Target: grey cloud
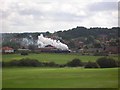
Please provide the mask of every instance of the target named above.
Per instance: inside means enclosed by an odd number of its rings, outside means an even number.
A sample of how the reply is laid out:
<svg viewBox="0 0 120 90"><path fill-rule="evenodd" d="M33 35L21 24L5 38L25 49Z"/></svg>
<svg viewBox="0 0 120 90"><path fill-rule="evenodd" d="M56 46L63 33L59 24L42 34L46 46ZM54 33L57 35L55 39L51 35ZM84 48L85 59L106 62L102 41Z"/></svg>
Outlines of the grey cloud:
<svg viewBox="0 0 120 90"><path fill-rule="evenodd" d="M10 11L9 12L11 13L15 12L22 16L26 16L26 17L30 15L32 15L35 20L44 20L41 18L42 16L46 18L43 19L47 20L60 21L81 21L86 18L90 17L90 15L85 16L81 15L77 16L76 13L71 13L68 11L65 12L61 11L57 10L59 11L43 11L42 8L36 8L28 7L27 5L24 7L22 7L18 4L20 3L13 3L9 8ZM6 12L3 12L3 16L6 18L8 15L9 17L9 14L7 10ZM51 3L49 2L45 2L43 3L36 3L40 5L42 4Z"/></svg>
<svg viewBox="0 0 120 90"><path fill-rule="evenodd" d="M21 21L17 20L15 20L15 21L11 23L11 25L16 26L27 26L27 24Z"/></svg>
<svg viewBox="0 0 120 90"><path fill-rule="evenodd" d="M79 5L85 5L81 3L78 3L78 5L75 3L70 3L74 9L75 7L75 13L71 12L73 10L66 10L60 9L59 10L61 4L63 4L64 3L60 3L60 5L56 6L55 5L55 9L49 11L49 10L44 11L43 6L43 8L39 8L40 4L41 5L47 4L47 2L38 2L40 3L35 2L34 1L35 5L39 5L37 6L32 6L32 2L28 6L25 2L23 6L20 6L20 3L16 2L18 3L12 3L8 6L9 10L4 11L0 11L0 15L2 12L2 15L6 22L7 21L9 22L7 27L6 28L6 29L11 30L17 30L21 32L20 30L33 31L33 30L40 31L38 30L54 29L69 28L80 24L85 26L89 26L93 25L96 26L101 24L101 26L104 25L108 26L112 25L116 25L114 24L115 22L113 21L112 23L108 23L106 24L105 22L101 23L98 18L98 14L97 12L99 12L104 15L103 16L99 16L100 18L103 17L104 20L108 21L110 20L105 17L106 16L116 19L107 11L115 12L113 11L117 10L117 3L113 2L99 2L87 4L85 7L81 8L77 7ZM82 11L85 12L85 16L84 14L76 15L80 12L78 11ZM95 20L96 22L92 21ZM13 17L12 15L13 12ZM93 24L90 23L92 22ZM50 1L49 3L51 3ZM105 10L105 14L104 12Z"/></svg>
<svg viewBox="0 0 120 90"><path fill-rule="evenodd" d="M26 16L24 15L28 16L31 15L35 18L34 19L38 20L42 19L40 17L44 16L46 20L47 18L49 20L50 19L60 21L80 21L87 17L91 16L90 15L86 16L81 16L83 15L77 16L76 13L72 13L72 14L68 11L65 12L61 11L57 10L59 11L43 11L42 8L37 8L27 7L27 4L26 7L22 7L18 4L20 3L14 3L10 8L14 11L21 15ZM43 2L45 3L40 2L42 3L37 3L38 5L51 3L52 2Z"/></svg>
<svg viewBox="0 0 120 90"><path fill-rule="evenodd" d="M43 13L36 9L25 9L27 10L22 10L18 11L19 14L24 15L29 15L38 16L42 14Z"/></svg>
<svg viewBox="0 0 120 90"><path fill-rule="evenodd" d="M80 21L84 19L85 18L87 17L85 16L77 16L77 15L65 12L57 12L49 14L50 15L53 17L54 17L55 20L62 21Z"/></svg>
<svg viewBox="0 0 120 90"><path fill-rule="evenodd" d="M118 3L116 2L97 2L95 3L94 3L88 6L89 10L92 11L97 11L95 12L100 11L104 11L113 10L111 11L116 10L118 10Z"/></svg>
<svg viewBox="0 0 120 90"><path fill-rule="evenodd" d="M11 5L11 7L10 7L13 11L18 12L19 14L21 14L21 15L30 15L30 14L34 14L34 13L37 14L38 13L38 11L36 11L34 8L27 7L27 4L26 7L22 7L19 5L19 3L14 3L13 5ZM27 8L26 7L27 7Z"/></svg>
<svg viewBox="0 0 120 90"><path fill-rule="evenodd" d="M20 3L14 3L9 7L11 11L12 12L16 12L20 14L21 15L30 15L35 14L36 15L40 13L39 11L39 7L38 9L27 6L27 3L26 6L20 6ZM31 6L32 6L32 5L31 4Z"/></svg>
<svg viewBox="0 0 120 90"><path fill-rule="evenodd" d="M40 17L42 16L46 18L44 19L51 20L64 21L80 21L87 17L90 17L88 16L81 16L83 15L78 16L73 13L74 14L72 14L68 12L57 11L53 12L55 11L51 12L53 11L44 12L37 9L26 9L24 10L20 10L18 13L22 15L31 15L35 18L33 19L39 19L37 20L42 19Z"/></svg>
<svg viewBox="0 0 120 90"><path fill-rule="evenodd" d="M7 18L8 17L10 13L9 12L0 10L0 17L5 18Z"/></svg>

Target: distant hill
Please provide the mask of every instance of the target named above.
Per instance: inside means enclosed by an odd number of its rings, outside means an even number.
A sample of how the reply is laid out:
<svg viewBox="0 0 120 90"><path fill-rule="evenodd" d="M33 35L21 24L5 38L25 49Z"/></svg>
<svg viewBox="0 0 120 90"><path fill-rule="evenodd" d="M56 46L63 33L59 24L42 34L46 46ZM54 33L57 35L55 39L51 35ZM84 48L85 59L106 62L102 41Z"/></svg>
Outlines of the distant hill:
<svg viewBox="0 0 120 90"><path fill-rule="evenodd" d="M38 35L42 34L47 37L54 39L59 40L64 43L68 45L70 49L71 48L75 49L81 48L79 47L83 42L85 46L86 45L91 45L91 47L94 43L99 42L101 43L102 42L113 40L118 40L118 36L120 36L120 31L119 33L120 27L104 28L95 27L91 28L81 27L78 26L78 27L67 30L54 32L55 33L45 32L40 32L28 33L30 32L26 33L2 33L2 37L3 43L2 41L3 46L10 46L17 49L18 48L22 47L20 46L23 38L26 38L30 40L32 37L32 40L36 41L38 39Z"/></svg>
<svg viewBox="0 0 120 90"><path fill-rule="evenodd" d="M88 29L84 27L77 27L75 28L63 31L59 31L54 34L56 34L64 39L68 39L67 40L80 37L87 37L94 36L96 38L100 35L106 35L113 38L117 38L118 36L118 29L120 29L119 27L114 27L109 29L107 28L92 28Z"/></svg>

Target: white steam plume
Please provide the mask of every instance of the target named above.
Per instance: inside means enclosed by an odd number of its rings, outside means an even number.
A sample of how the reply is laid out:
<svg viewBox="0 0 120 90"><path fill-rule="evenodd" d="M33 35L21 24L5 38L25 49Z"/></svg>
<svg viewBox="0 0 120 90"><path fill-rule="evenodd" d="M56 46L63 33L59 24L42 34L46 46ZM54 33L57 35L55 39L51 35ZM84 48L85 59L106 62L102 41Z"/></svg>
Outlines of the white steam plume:
<svg viewBox="0 0 120 90"><path fill-rule="evenodd" d="M55 40L52 40L54 39L44 37L42 33L39 37L38 35L38 42L37 40L38 48L43 48L48 45L51 45L59 49L64 50L69 50L68 46L67 45L62 43L58 40L59 41Z"/></svg>

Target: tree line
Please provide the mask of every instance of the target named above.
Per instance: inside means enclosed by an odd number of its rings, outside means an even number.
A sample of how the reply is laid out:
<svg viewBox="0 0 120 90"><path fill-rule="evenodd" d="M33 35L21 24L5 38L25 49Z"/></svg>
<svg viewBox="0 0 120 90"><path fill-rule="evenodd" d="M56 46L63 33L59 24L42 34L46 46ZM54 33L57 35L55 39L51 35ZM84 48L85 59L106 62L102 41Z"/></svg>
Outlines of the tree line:
<svg viewBox="0 0 120 90"><path fill-rule="evenodd" d="M114 39L119 41L120 32L119 31L120 27L104 28L97 27L93 28L79 27L78 25L78 27L67 30L59 31L52 33L48 32L50 31L45 32L41 33L43 32L39 32L29 33L30 32L24 33L2 33L3 43L2 41L2 46L7 46L11 47L15 49L17 49L21 47L22 38L27 38L29 39L31 35L34 41L38 39L38 35L42 34L48 37L54 37L52 36L59 37L60 37L59 40L64 43L68 45L71 48L75 48L76 46L75 41L78 42L76 41L81 41L85 43L86 45L90 44L88 45L92 44L92 45L97 41L99 37L101 37L100 35L108 36L106 37L110 40L114 40Z"/></svg>
<svg viewBox="0 0 120 90"><path fill-rule="evenodd" d="M77 67L92 68L109 68L120 67L120 62L119 60L115 60L111 58L105 57L103 57L98 59L94 62L89 61L87 62L83 62L79 59L76 58L70 61L65 64L57 64L54 62L41 62L36 59L25 58L18 60L13 60L9 62L2 62L2 66L5 67L12 67L10 66L15 67Z"/></svg>

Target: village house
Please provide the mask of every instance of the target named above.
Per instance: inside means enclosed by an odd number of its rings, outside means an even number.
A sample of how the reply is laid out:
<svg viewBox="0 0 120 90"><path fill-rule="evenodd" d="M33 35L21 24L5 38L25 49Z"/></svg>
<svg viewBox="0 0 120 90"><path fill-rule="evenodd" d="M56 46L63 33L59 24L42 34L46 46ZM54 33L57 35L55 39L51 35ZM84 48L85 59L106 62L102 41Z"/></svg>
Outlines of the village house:
<svg viewBox="0 0 120 90"><path fill-rule="evenodd" d="M10 47L2 47L0 50L1 53L14 53L14 49Z"/></svg>
<svg viewBox="0 0 120 90"><path fill-rule="evenodd" d="M118 54L120 52L120 48L116 46L107 46L105 50L105 52L113 54Z"/></svg>
<svg viewBox="0 0 120 90"><path fill-rule="evenodd" d="M31 51L28 49L19 49L17 50L21 52L26 51Z"/></svg>

